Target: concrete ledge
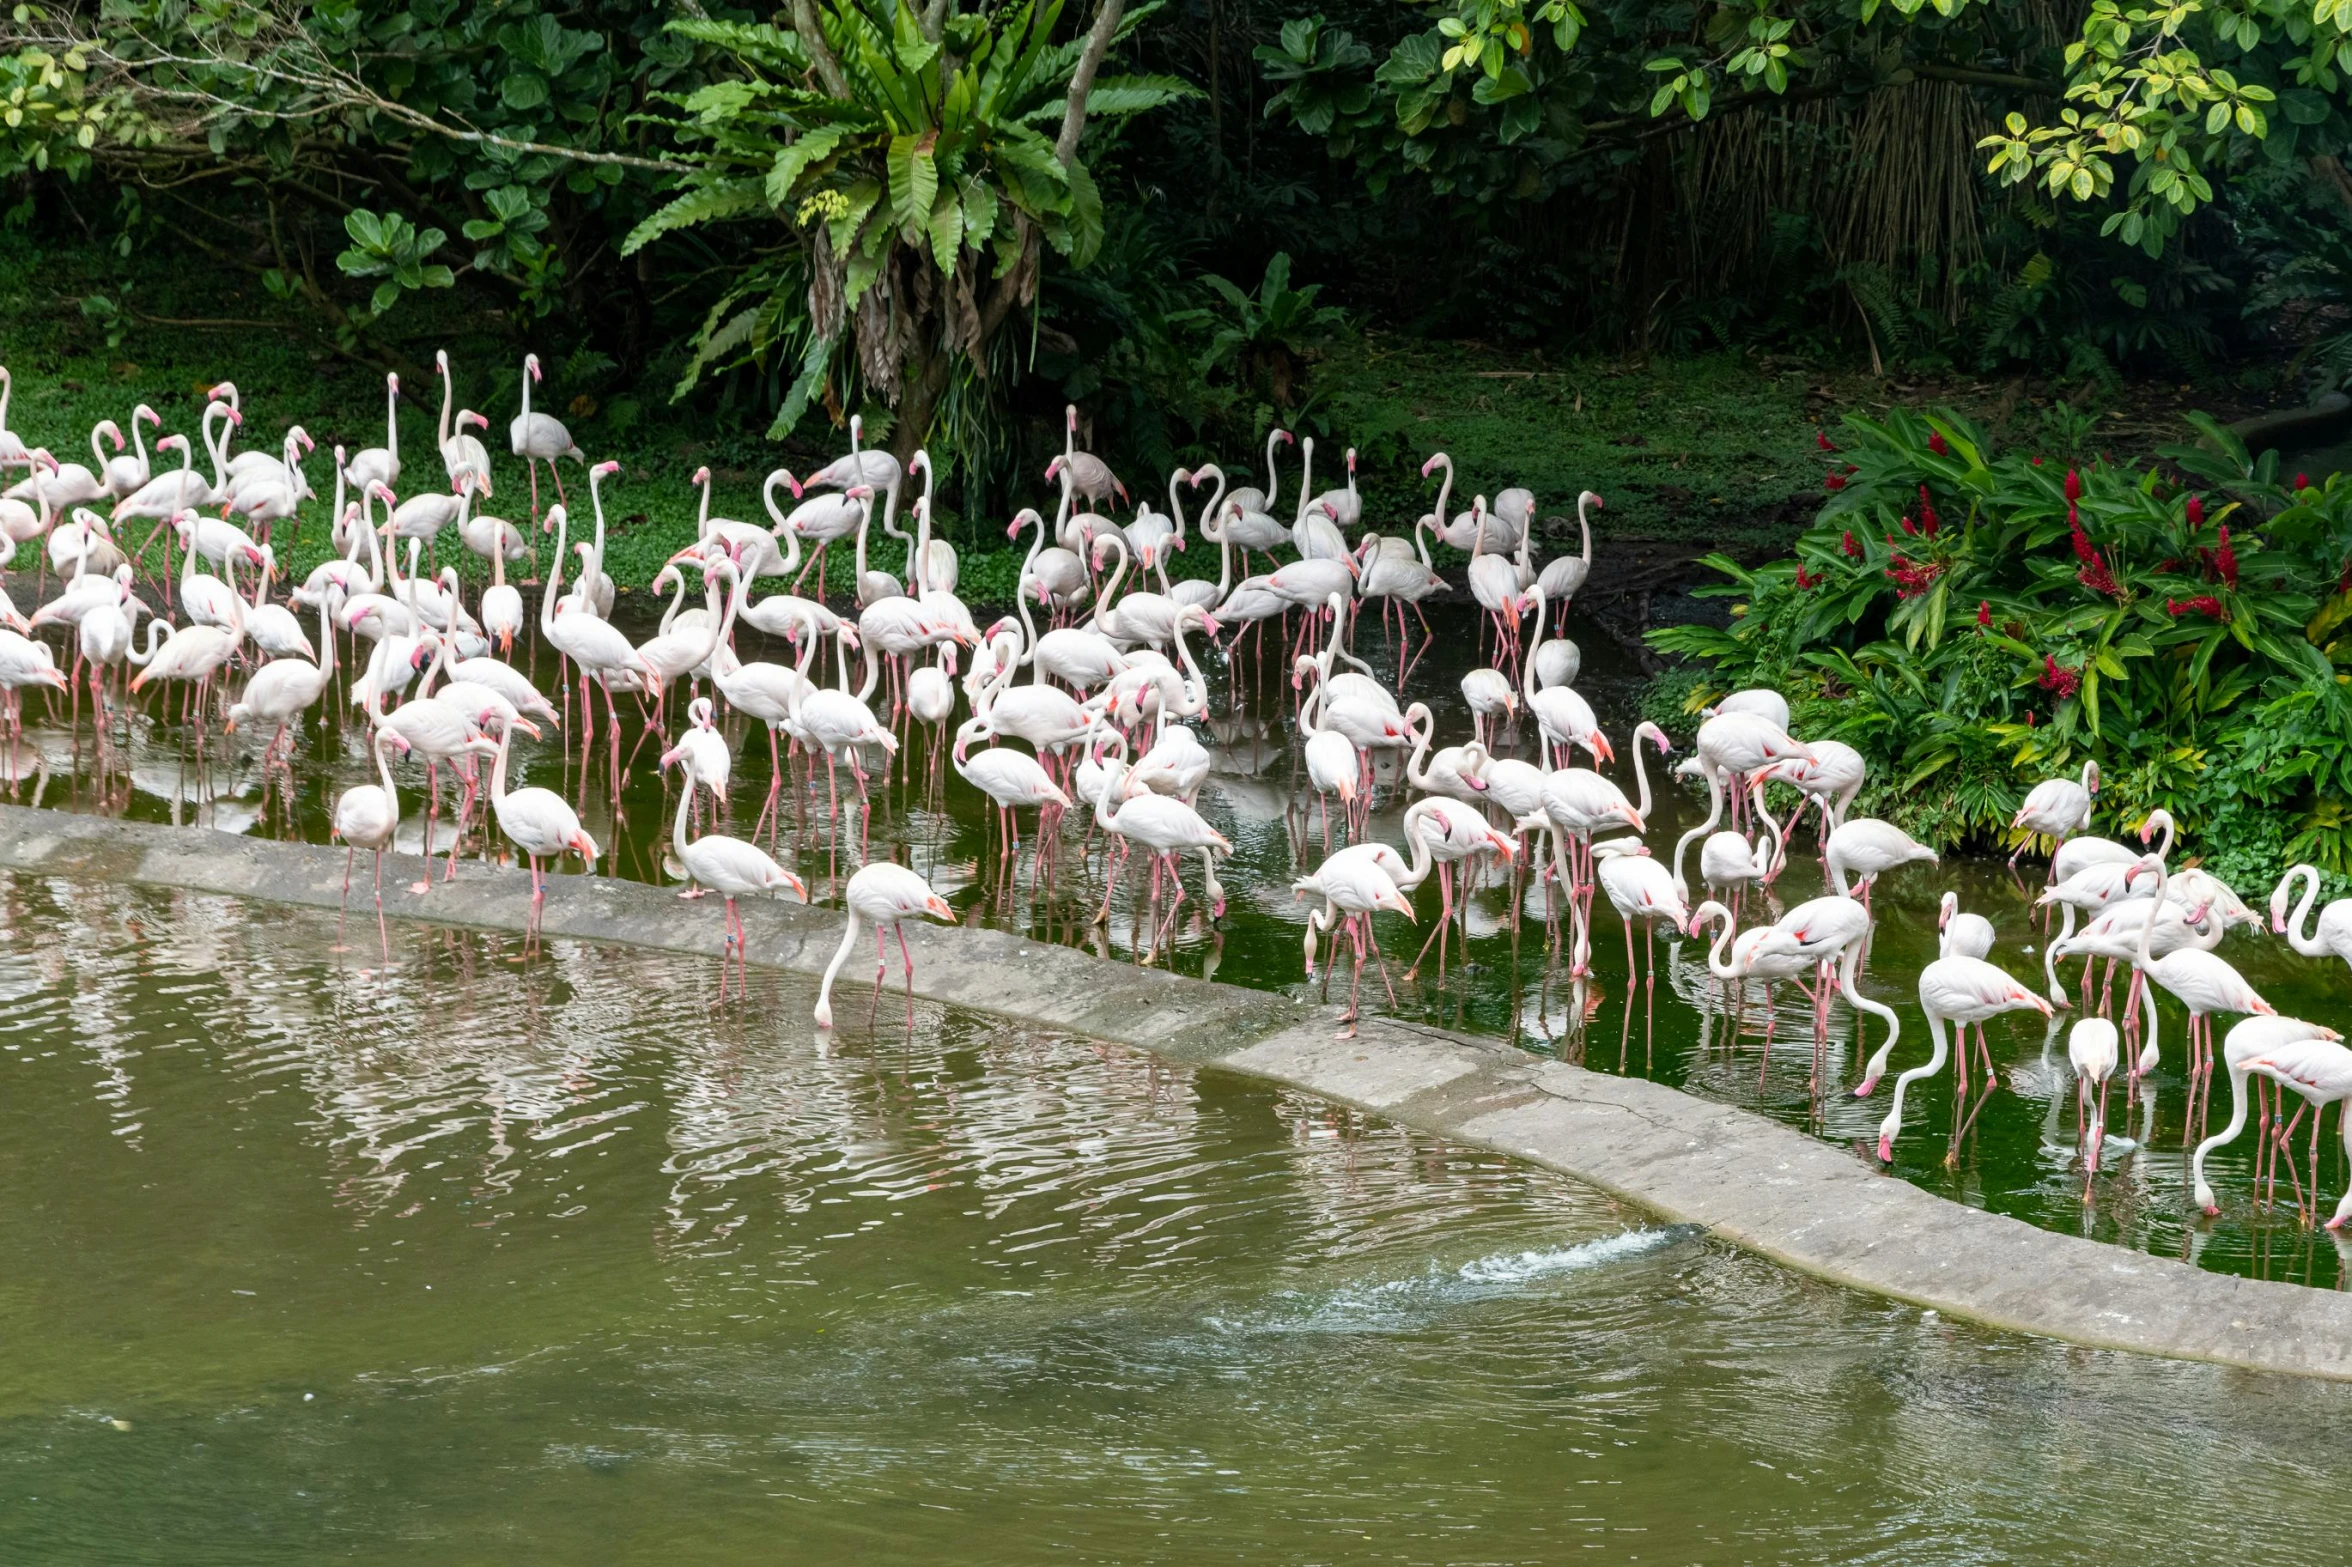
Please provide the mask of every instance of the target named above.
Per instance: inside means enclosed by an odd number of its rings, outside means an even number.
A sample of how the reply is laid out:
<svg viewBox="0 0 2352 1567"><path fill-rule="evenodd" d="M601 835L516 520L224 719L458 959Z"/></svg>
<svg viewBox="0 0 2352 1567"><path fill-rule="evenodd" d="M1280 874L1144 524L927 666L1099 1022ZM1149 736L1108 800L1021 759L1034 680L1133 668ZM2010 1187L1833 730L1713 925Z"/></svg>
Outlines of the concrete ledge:
<svg viewBox="0 0 2352 1567"><path fill-rule="evenodd" d="M918 994L1276 1081L1446 1136L1524 1157L1815 1276L2001 1328L2094 1346L2288 1373L2352 1380L2352 1295L2204 1272L2185 1263L2056 1233L1953 1202L1873 1169L1843 1150L1756 1114L1636 1078L1610 1076L1532 1057L1506 1044L1390 1020L1368 1020L1357 1040L1333 1038L1333 1012L1283 996L1175 977L988 930L910 927ZM344 855L325 848L0 806L0 870L162 886L327 908L339 903ZM667 890L603 878L554 877L544 918L547 935L717 956L722 945L719 903L682 904ZM528 913L525 873L462 863L458 881L386 903L401 919L519 931ZM749 901L742 906L755 963L819 973L839 943L840 916L828 909ZM386 881L415 879L419 862L394 856Z"/></svg>

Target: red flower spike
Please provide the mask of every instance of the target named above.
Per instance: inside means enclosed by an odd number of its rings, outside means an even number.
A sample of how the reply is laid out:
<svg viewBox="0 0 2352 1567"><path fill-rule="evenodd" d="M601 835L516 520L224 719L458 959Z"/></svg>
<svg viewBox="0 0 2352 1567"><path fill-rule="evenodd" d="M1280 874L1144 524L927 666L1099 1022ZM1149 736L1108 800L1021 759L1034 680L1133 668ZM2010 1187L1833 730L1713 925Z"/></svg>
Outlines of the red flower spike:
<svg viewBox="0 0 2352 1567"><path fill-rule="evenodd" d="M2039 456L2035 456L2030 460L2032 466L2037 467L2043 466L2044 462L2043 458Z"/></svg>
<svg viewBox="0 0 2352 1567"><path fill-rule="evenodd" d="M2035 727L2036 716L2033 710L2029 709L2026 715L2027 727Z"/></svg>
<svg viewBox="0 0 2352 1567"><path fill-rule="evenodd" d="M1806 567L1799 565L1795 577L1796 586L1802 591L1809 590L1819 584L1823 579L1819 576L1810 574Z"/></svg>
<svg viewBox="0 0 2352 1567"><path fill-rule="evenodd" d="M1945 567L1941 562L1914 563L1899 553L1894 556L1885 575L1897 584L1897 599L1907 599L1923 593L1943 574Z"/></svg>
<svg viewBox="0 0 2352 1567"><path fill-rule="evenodd" d="M2233 590L2237 587L2239 571L2236 556L2230 541L2228 526L2224 524L2220 531L2218 546L2214 553L2214 563L2224 585Z"/></svg>
<svg viewBox="0 0 2352 1567"><path fill-rule="evenodd" d="M1940 456L1948 456L1950 452L1949 446L1939 432L1931 432L1928 443L1930 451Z"/></svg>
<svg viewBox="0 0 2352 1567"><path fill-rule="evenodd" d="M1854 534L1848 529L1843 535L1841 546L1842 553L1849 558L1859 558L1862 553ZM2352 570L2352 565L2347 567Z"/></svg>
<svg viewBox="0 0 2352 1567"><path fill-rule="evenodd" d="M2069 469L2064 481L2064 497L2071 503L2079 500L2082 492L2081 478L2077 470Z"/></svg>
<svg viewBox="0 0 2352 1567"><path fill-rule="evenodd" d="M1843 472L1848 475L1858 472L1858 466L1849 463L1843 467Z"/></svg>
<svg viewBox="0 0 2352 1567"><path fill-rule="evenodd" d="M1829 439L1825 433L1817 430L1816 435L1817 446L1822 452L1833 452L1839 450Z"/></svg>
<svg viewBox="0 0 2352 1567"><path fill-rule="evenodd" d="M2176 620L2185 612L2193 612L2215 620L2226 621L2229 617L2225 608L2214 596L2202 595L2186 600L2173 600L2168 598L2166 602L2167 611Z"/></svg>
<svg viewBox="0 0 2352 1567"><path fill-rule="evenodd" d="M2201 527L2205 521L2204 507L2200 496L2191 495L2186 502L2186 514L2189 524L2193 527Z"/></svg>
<svg viewBox="0 0 2352 1567"><path fill-rule="evenodd" d="M2080 687L2081 679L2079 672L2056 663L2054 656L2045 654L2045 670L2036 682L2041 688L2053 692L2061 701L2074 696Z"/></svg>
<svg viewBox="0 0 2352 1567"><path fill-rule="evenodd" d="M1842 475L1832 474L1826 477L1824 481L1825 489L1833 492L1841 490L1846 487L1847 481Z"/></svg>
<svg viewBox="0 0 2352 1567"><path fill-rule="evenodd" d="M1982 600L1979 606L1976 617L1976 622L1980 629L1989 628L1991 624L1991 618L1989 606L1989 600Z"/></svg>
<svg viewBox="0 0 2352 1567"><path fill-rule="evenodd" d="M1916 536L1918 531L1910 517L1906 516L1899 520L1902 531L1908 536Z"/></svg>
<svg viewBox="0 0 2352 1567"><path fill-rule="evenodd" d="M2310 488L2310 482L2306 473L2298 472L2294 482L2294 489L2298 492Z"/></svg>

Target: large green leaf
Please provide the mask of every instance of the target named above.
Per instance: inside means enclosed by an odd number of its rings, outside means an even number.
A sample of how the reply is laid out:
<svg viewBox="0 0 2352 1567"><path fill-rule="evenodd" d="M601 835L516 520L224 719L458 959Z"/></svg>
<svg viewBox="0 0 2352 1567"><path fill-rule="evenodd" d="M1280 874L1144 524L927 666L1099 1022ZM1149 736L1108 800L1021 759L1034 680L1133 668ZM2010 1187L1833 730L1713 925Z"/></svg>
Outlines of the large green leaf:
<svg viewBox="0 0 2352 1567"><path fill-rule="evenodd" d="M623 241L622 254L631 255L660 235L696 224L739 216L762 209L765 200L763 182L751 179L728 179L691 189L642 220Z"/></svg>

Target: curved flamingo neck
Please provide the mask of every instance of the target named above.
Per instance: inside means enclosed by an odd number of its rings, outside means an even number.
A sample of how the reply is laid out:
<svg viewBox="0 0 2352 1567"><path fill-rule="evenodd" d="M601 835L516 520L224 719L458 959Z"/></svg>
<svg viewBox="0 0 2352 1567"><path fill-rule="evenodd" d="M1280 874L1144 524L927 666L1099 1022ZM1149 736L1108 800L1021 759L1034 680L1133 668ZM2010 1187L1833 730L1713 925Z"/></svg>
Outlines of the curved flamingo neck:
<svg viewBox="0 0 2352 1567"><path fill-rule="evenodd" d="M1277 448L1284 432L1278 427L1270 431L1266 445L1266 464L1267 482L1264 494L1266 508L1270 515L1278 495L1278 480L1279 476L1276 458Z"/></svg>
<svg viewBox="0 0 2352 1567"><path fill-rule="evenodd" d="M1535 601L1535 624L1527 646L1541 648L1548 615L1548 597L1539 585L1531 590ZM1532 710L1538 694L1535 678L1535 658L1529 657L1522 662L1522 697ZM1639 761L1639 736L1634 744L1637 754L1637 772Z"/></svg>
<svg viewBox="0 0 2352 1567"><path fill-rule="evenodd" d="M553 516L557 535L554 555L547 583L543 592L540 620L543 632L551 631L555 621L556 607L562 584L568 525L568 513L560 506L554 509Z"/></svg>

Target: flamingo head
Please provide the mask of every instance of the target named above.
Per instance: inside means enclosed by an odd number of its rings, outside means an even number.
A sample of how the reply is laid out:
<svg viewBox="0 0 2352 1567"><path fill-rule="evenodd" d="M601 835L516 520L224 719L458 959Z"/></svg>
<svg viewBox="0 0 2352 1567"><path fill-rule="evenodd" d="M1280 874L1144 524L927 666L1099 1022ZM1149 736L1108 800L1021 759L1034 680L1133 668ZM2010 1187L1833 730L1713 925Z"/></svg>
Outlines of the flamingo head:
<svg viewBox="0 0 2352 1567"><path fill-rule="evenodd" d="M1066 405L1065 416L1065 427L1067 432L1074 435L1078 422L1078 411L1074 403Z"/></svg>
<svg viewBox="0 0 2352 1567"><path fill-rule="evenodd" d="M367 491L369 497L383 500L388 506L396 506L398 502L397 494L382 480L370 481Z"/></svg>
<svg viewBox="0 0 2352 1567"><path fill-rule="evenodd" d="M487 417L477 411L468 409L460 412L456 418L456 424L460 430L470 425L477 425L486 430L490 427Z"/></svg>
<svg viewBox="0 0 2352 1567"><path fill-rule="evenodd" d="M1422 476L1426 479L1445 459L1445 454L1440 453L1434 455L1424 463L1420 471Z"/></svg>
<svg viewBox="0 0 2352 1567"><path fill-rule="evenodd" d="M1956 892L1947 891L1942 897L1937 925L1939 931L1946 929L1957 910L1958 896Z"/></svg>
<svg viewBox="0 0 2352 1567"><path fill-rule="evenodd" d="M927 893L922 912L935 918L952 923L956 920L955 910L945 900L935 893Z"/></svg>
<svg viewBox="0 0 2352 1567"><path fill-rule="evenodd" d="M845 498L861 501L870 501L873 497L875 492L871 485L860 483L847 488L844 492Z"/></svg>
<svg viewBox="0 0 2352 1567"><path fill-rule="evenodd" d="M583 828L574 831L566 841L566 847L578 853L585 863L592 867L600 855L600 850L591 836Z"/></svg>
<svg viewBox="0 0 2352 1567"><path fill-rule="evenodd" d="M535 383L543 379L540 362L536 354L526 354L524 369L529 378Z"/></svg>
<svg viewBox="0 0 2352 1567"><path fill-rule="evenodd" d="M1588 750L1597 760L1614 763L1615 759L1613 747L1605 734L1596 727L1583 742Z"/></svg>
<svg viewBox="0 0 2352 1567"><path fill-rule="evenodd" d="M160 427L161 415L148 404L140 403L134 410L134 427L142 420Z"/></svg>
<svg viewBox="0 0 2352 1567"><path fill-rule="evenodd" d="M1410 922L1418 923L1412 905L1401 890L1389 885L1381 888L1375 894L1373 902L1376 909L1386 909L1403 915Z"/></svg>
<svg viewBox="0 0 2352 1567"><path fill-rule="evenodd" d="M1296 438L1294 434L1286 429L1277 429L1273 433L1277 442L1284 445L1295 444Z"/></svg>
<svg viewBox="0 0 2352 1567"><path fill-rule="evenodd" d="M705 465L698 468L690 479L690 483L696 485L705 485L709 483L711 478L711 469Z"/></svg>
<svg viewBox="0 0 2352 1567"><path fill-rule="evenodd" d="M618 473L621 466L617 460L609 460L593 466L590 471L592 479L596 479Z"/></svg>
<svg viewBox="0 0 2352 1567"><path fill-rule="evenodd" d="M1045 471L1044 478L1046 482L1050 483L1058 476L1066 461L1064 456L1057 454L1049 463Z"/></svg>

